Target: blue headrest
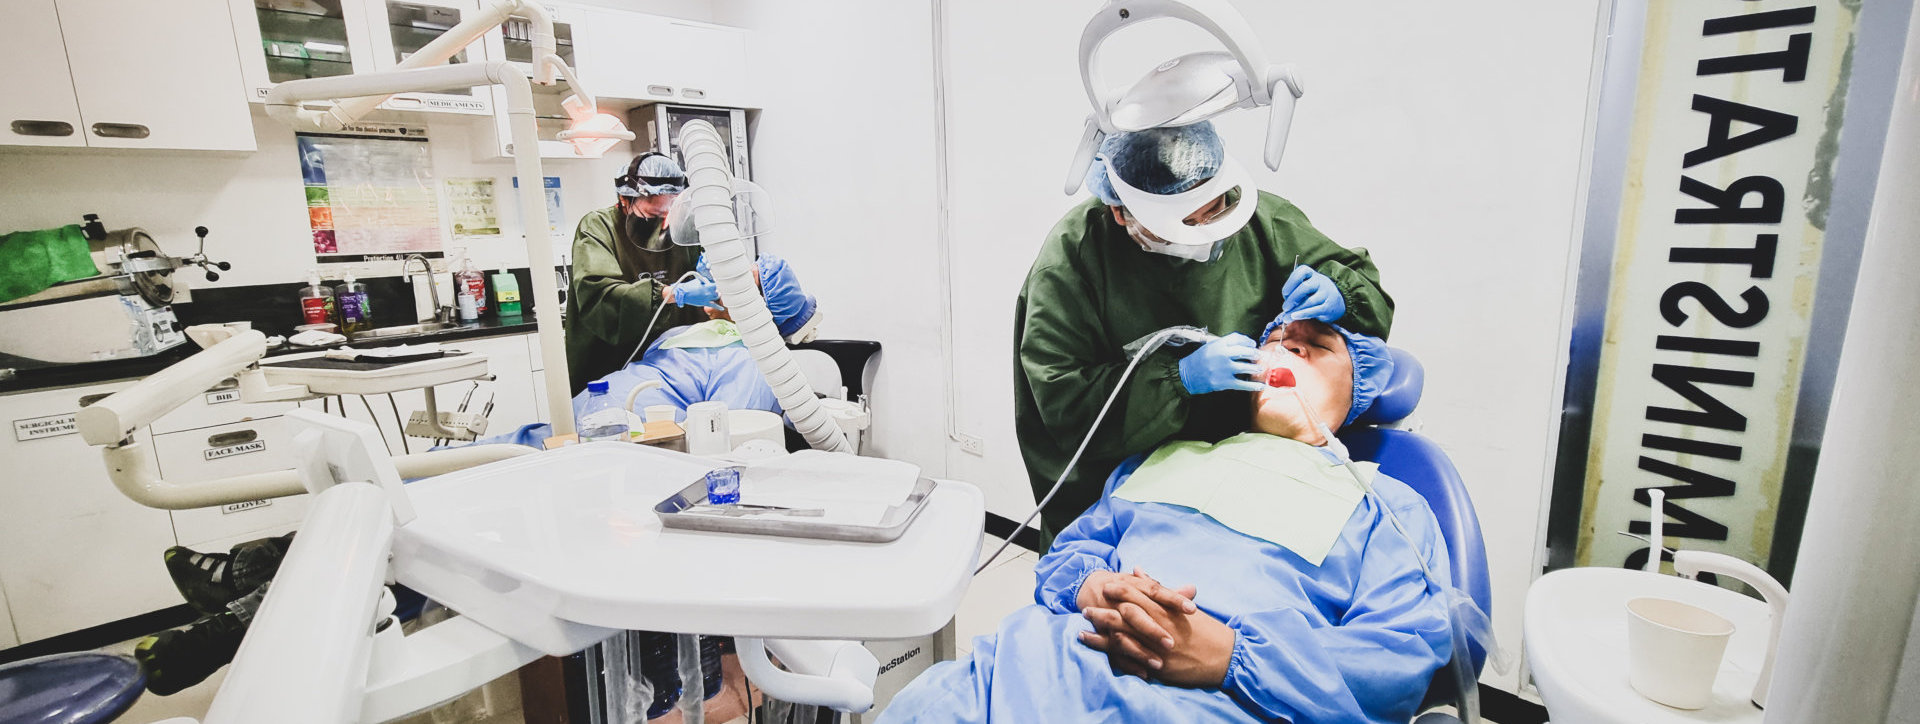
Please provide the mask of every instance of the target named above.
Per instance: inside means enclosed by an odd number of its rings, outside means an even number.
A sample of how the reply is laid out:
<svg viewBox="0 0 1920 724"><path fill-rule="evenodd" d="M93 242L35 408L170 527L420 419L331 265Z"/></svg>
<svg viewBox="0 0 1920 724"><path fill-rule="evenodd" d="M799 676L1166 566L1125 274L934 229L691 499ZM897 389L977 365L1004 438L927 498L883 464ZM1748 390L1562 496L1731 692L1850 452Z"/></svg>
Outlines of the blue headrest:
<svg viewBox="0 0 1920 724"><path fill-rule="evenodd" d="M1424 368L1410 352L1396 347L1389 347L1389 353L1393 361L1393 371L1391 377L1369 408L1353 421L1353 425L1385 425L1400 421L1410 416L1419 403L1424 384Z"/></svg>

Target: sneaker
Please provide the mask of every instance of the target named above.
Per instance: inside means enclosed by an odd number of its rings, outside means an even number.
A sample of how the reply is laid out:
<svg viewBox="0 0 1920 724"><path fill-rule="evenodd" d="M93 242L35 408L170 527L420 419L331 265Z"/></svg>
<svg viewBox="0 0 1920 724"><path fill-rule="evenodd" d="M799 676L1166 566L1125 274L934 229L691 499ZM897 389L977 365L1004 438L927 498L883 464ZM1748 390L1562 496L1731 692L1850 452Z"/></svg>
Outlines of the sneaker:
<svg viewBox="0 0 1920 724"><path fill-rule="evenodd" d="M290 544L291 535L251 541L234 546L229 553L201 553L182 546L169 547L162 555L168 572L177 589L189 605L203 614L214 615L226 610L229 604L273 577Z"/></svg>
<svg viewBox="0 0 1920 724"><path fill-rule="evenodd" d="M202 618L185 628L166 631L143 639L136 645L133 654L146 678L146 689L157 696L168 696L202 682L232 660L246 632L246 623L230 611Z"/></svg>

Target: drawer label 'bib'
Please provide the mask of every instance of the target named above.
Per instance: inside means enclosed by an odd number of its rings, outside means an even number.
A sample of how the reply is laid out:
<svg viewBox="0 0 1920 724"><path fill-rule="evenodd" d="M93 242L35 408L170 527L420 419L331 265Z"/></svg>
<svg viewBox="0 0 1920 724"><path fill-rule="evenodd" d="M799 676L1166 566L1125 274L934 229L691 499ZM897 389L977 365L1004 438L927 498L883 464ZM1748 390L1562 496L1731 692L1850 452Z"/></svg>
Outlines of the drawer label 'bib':
<svg viewBox="0 0 1920 724"><path fill-rule="evenodd" d="M266 447L266 440L256 440L235 445L207 449L203 451L204 460L215 460L240 455L264 451Z"/></svg>
<svg viewBox="0 0 1920 724"><path fill-rule="evenodd" d="M238 401L240 398L240 391L236 389L231 389L207 393L205 396L205 404L211 405Z"/></svg>
<svg viewBox="0 0 1920 724"><path fill-rule="evenodd" d="M18 420L13 421L17 441L27 441L60 436L77 433L76 412L56 415Z"/></svg>

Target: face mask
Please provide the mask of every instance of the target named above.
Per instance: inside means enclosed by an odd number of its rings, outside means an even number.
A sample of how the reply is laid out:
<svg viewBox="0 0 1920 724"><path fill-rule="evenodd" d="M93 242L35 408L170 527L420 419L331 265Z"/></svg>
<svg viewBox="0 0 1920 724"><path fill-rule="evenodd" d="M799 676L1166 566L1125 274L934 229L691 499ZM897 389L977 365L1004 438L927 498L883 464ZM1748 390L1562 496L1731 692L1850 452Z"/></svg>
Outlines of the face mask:
<svg viewBox="0 0 1920 724"><path fill-rule="evenodd" d="M1185 244L1173 244L1155 239L1148 235L1137 221L1128 222L1125 227L1130 237L1145 251L1191 261L1205 263L1219 258L1225 239L1217 241L1209 245Z"/></svg>
<svg viewBox="0 0 1920 724"><path fill-rule="evenodd" d="M654 252L663 251L671 245L664 233L656 238L656 232L660 230L661 220L644 218L623 211L623 224L627 237L639 249Z"/></svg>

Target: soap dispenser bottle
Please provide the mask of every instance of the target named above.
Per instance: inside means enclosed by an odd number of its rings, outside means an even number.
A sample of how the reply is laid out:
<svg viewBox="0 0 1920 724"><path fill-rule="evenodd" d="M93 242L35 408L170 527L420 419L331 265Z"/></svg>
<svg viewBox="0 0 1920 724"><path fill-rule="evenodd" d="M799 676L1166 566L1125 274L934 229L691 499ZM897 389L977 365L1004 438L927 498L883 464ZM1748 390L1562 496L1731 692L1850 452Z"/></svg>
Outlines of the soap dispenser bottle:
<svg viewBox="0 0 1920 724"><path fill-rule="evenodd" d="M322 283L318 269L310 270L309 285L300 290L300 303L303 325L322 325L334 323L335 315L335 296L333 290Z"/></svg>
<svg viewBox="0 0 1920 724"><path fill-rule="evenodd" d="M341 332L350 335L372 328L372 313L367 285L357 282L356 277L350 273L344 275L343 282L336 297L340 320Z"/></svg>

